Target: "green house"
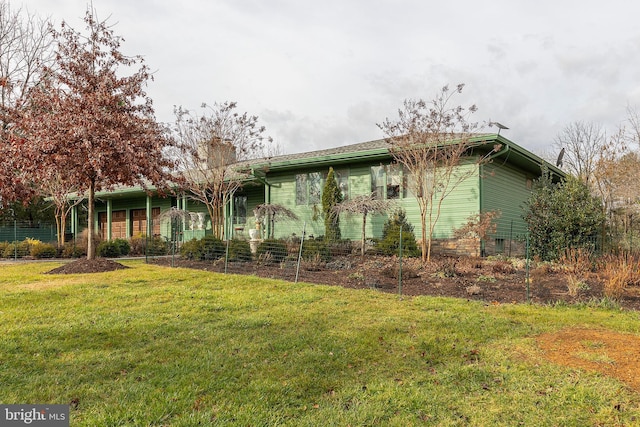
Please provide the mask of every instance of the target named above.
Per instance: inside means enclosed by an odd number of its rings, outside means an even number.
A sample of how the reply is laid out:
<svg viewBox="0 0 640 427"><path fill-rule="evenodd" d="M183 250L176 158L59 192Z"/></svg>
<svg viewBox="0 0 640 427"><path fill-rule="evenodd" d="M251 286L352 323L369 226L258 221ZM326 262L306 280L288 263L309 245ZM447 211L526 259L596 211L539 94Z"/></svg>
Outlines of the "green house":
<svg viewBox="0 0 640 427"><path fill-rule="evenodd" d="M405 210L407 219L414 227L415 235L420 236L420 213L416 198L412 194L402 167L395 163L385 139L340 147L242 162L237 164L237 170L244 175L243 187L234 194L225 209L225 237L249 239L251 229L261 228L260 238L272 233L278 239L302 234L324 236L324 222L319 216L324 180L330 167L334 169L339 186L345 198L371 194L379 198L394 200L394 205ZM504 137L496 134L482 134L473 137L474 150L459 167L470 169L467 177L444 201L434 234L434 252L487 254L507 252L514 255L522 252L522 238L526 232L522 207L531 191L533 181L539 177L544 165L558 180L564 176L561 170ZM95 223L103 239L128 238L138 235L154 235L173 240L186 240L211 233L211 224L204 206L189 199L188 195L163 197L148 194L140 188L122 188L109 192L98 193ZM454 238L454 231L466 223L471 216L490 211L499 211L496 231L487 241L472 240L463 242ZM253 213L255 207L263 203L281 205L294 212L300 219L276 224L271 231L269 222L256 223ZM362 217L342 215L340 221L342 238L356 240L361 238ZM390 213L368 216L366 232L368 238L381 237L383 225ZM172 209L184 213L178 221L162 213ZM477 166L474 159L489 154L490 161Z"/></svg>

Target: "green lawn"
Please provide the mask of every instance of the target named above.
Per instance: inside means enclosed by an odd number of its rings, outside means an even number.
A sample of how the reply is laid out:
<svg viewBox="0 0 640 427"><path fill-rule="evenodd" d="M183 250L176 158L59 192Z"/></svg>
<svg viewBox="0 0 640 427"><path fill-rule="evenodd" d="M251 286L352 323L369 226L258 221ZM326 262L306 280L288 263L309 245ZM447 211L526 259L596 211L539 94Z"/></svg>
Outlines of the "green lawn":
<svg viewBox="0 0 640 427"><path fill-rule="evenodd" d="M640 395L611 377L552 365L542 359L535 343L535 335L572 326L588 327L640 334L639 313L581 307L497 306L444 298L403 298L385 293L218 274L124 262L133 269L89 275L44 275L58 263L0 265L0 403L71 403L71 426L179 426L212 425L265 426L326 426L498 425L551 426L640 425Z"/></svg>

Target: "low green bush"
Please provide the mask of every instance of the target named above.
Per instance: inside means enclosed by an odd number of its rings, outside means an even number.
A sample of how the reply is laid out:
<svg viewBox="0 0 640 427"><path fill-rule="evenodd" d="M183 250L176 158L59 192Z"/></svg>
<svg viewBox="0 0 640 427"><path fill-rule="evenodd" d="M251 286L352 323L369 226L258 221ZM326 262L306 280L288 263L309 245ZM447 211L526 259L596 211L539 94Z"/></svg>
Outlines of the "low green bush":
<svg viewBox="0 0 640 427"><path fill-rule="evenodd" d="M41 242L30 246L30 255L36 259L51 258L55 258L57 255L57 249L55 245Z"/></svg>
<svg viewBox="0 0 640 427"><path fill-rule="evenodd" d="M28 242L24 241L19 242L12 242L7 245L2 255L5 258L12 258L16 257L21 258L30 255L30 248Z"/></svg>
<svg viewBox="0 0 640 427"><path fill-rule="evenodd" d="M224 256L226 247L223 242L219 239L212 236L206 236L201 239L193 239L183 243L180 249L180 253L182 257L192 260L215 260Z"/></svg>
<svg viewBox="0 0 640 427"><path fill-rule="evenodd" d="M4 253L6 249L10 244L9 242L5 241L1 242L0 243L0 257L4 257Z"/></svg>
<svg viewBox="0 0 640 427"><path fill-rule="evenodd" d="M403 256L418 256L420 253L418 249L413 226L407 221L405 211L400 209L394 213L392 217L387 220L383 227L383 235L378 244L378 250L385 255L398 255L400 246L400 233L402 230L402 244Z"/></svg>
<svg viewBox="0 0 640 427"><path fill-rule="evenodd" d="M192 238L194 239L184 242L180 248L180 254L182 257L190 260L199 259L200 247L200 243L198 239Z"/></svg>
<svg viewBox="0 0 640 427"><path fill-rule="evenodd" d="M225 246L222 240L210 235L200 238L201 245L200 260L216 260L224 256L225 252Z"/></svg>
<svg viewBox="0 0 640 427"><path fill-rule="evenodd" d="M252 255L249 242L245 240L233 239L228 242L228 261L252 261Z"/></svg>
<svg viewBox="0 0 640 427"><path fill-rule="evenodd" d="M120 255L125 256L130 254L131 248L129 241L125 239L115 239L114 238L113 243L118 247Z"/></svg>
<svg viewBox="0 0 640 427"><path fill-rule="evenodd" d="M285 242L281 240L275 239L266 239L258 245L256 254L258 258L263 260L268 261L275 263L279 263L285 260L288 255L287 246Z"/></svg>
<svg viewBox="0 0 640 427"><path fill-rule="evenodd" d="M104 241L99 243L96 249L96 255L100 257L114 258L120 256L120 252L119 245L114 241Z"/></svg>
<svg viewBox="0 0 640 427"><path fill-rule="evenodd" d="M160 236L155 236L147 240L146 243L147 245L145 254L152 256L160 256L167 255L169 247L167 240Z"/></svg>
<svg viewBox="0 0 640 427"><path fill-rule="evenodd" d="M302 258L305 260L314 260L319 258L321 261L328 262L331 258L331 254L330 245L333 245L333 242L329 242L323 239L308 239L303 242L302 251Z"/></svg>

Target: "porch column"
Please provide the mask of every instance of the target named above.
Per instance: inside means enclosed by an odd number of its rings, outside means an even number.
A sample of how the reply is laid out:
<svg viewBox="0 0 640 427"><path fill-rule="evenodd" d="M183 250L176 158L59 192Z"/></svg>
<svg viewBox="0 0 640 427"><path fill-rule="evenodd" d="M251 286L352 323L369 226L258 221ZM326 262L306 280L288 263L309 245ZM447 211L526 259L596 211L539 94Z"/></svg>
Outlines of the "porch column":
<svg viewBox="0 0 640 427"><path fill-rule="evenodd" d="M70 222L71 232L75 241L78 231L78 215L77 206L79 205L73 205L71 211L71 215Z"/></svg>
<svg viewBox="0 0 640 427"><path fill-rule="evenodd" d="M107 203L107 221L106 240L111 242L112 238L112 200L108 198Z"/></svg>
<svg viewBox="0 0 640 427"><path fill-rule="evenodd" d="M152 235L152 230L153 232L152 223L152 215L151 202L151 198L148 194L146 197L146 234L148 238L153 236Z"/></svg>
<svg viewBox="0 0 640 427"><path fill-rule="evenodd" d="M234 205L235 197L235 192L231 194L229 206L229 217L227 222L226 220L225 223L229 222L228 223L228 228L230 239L234 239L234 219L235 203Z"/></svg>

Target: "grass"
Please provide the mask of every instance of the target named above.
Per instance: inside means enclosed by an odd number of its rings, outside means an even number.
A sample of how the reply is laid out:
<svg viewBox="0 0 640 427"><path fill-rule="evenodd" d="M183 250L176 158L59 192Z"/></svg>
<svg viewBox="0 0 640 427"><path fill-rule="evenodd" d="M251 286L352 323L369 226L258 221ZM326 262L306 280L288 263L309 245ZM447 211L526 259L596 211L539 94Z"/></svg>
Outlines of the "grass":
<svg viewBox="0 0 640 427"><path fill-rule="evenodd" d="M546 307L519 305L492 305L445 298L402 298L384 293L185 270L126 262L132 269L88 275L42 275L59 263L12 264L0 267L0 403L71 403L71 426L191 426L195 425L290 426L347 425L357 426L468 425L632 425L640 422L640 395L613 378L545 363L535 345L535 335L571 326L590 327L640 334L639 313L586 307Z"/></svg>

